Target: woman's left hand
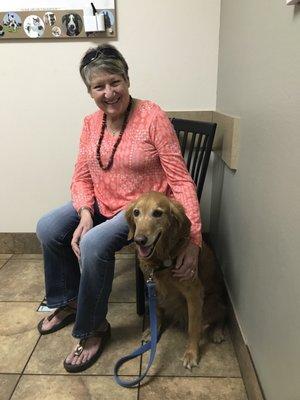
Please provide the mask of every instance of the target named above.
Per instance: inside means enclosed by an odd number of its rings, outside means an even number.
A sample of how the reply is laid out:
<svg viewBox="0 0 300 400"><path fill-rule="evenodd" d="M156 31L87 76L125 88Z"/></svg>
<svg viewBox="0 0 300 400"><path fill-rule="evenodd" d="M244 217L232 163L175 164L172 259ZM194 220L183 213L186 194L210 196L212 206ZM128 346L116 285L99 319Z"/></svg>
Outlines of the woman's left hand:
<svg viewBox="0 0 300 400"><path fill-rule="evenodd" d="M180 279L180 281L191 279L195 279L198 275L198 267L199 247L190 241L188 245L177 258L177 261L174 269L173 270L173 276Z"/></svg>

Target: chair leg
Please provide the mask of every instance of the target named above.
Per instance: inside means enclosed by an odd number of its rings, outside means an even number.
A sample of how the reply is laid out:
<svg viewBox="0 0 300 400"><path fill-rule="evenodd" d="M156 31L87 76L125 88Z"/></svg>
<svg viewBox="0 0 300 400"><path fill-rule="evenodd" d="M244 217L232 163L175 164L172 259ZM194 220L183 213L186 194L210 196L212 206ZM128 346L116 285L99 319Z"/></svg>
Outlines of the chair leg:
<svg viewBox="0 0 300 400"><path fill-rule="evenodd" d="M142 315L144 315L145 311L145 300L144 279L143 274L139 266L139 261L137 257L137 255L135 260L136 278L136 300L137 314L141 316Z"/></svg>

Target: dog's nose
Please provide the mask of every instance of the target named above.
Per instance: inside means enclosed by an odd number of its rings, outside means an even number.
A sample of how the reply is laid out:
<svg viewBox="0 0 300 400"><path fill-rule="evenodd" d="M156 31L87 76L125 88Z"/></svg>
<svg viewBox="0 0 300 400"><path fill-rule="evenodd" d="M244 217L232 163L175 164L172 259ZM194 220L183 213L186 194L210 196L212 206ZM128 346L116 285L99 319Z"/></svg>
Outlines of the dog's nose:
<svg viewBox="0 0 300 400"><path fill-rule="evenodd" d="M147 238L145 235L138 235L140 236L136 236L134 239L135 243L138 243L136 244L140 245L144 246L147 242L148 239Z"/></svg>

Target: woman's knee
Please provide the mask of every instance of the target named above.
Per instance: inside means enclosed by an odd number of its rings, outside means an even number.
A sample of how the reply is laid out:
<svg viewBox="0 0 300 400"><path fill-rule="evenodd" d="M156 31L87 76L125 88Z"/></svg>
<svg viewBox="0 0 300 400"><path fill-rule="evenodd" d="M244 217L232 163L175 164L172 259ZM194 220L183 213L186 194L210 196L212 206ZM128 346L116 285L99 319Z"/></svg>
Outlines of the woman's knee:
<svg viewBox="0 0 300 400"><path fill-rule="evenodd" d="M76 222L72 220L68 214L64 212L65 205L63 207L53 210L46 214L40 218L37 224L36 231L37 236L40 242L44 245L63 242L69 232L75 230L76 226Z"/></svg>
<svg viewBox="0 0 300 400"><path fill-rule="evenodd" d="M93 262L98 260L103 261L110 261L114 259L115 250L112 244L113 240L106 235L102 235L101 232L94 232L91 230L81 238L80 243L80 251L82 260L90 260Z"/></svg>
<svg viewBox="0 0 300 400"><path fill-rule="evenodd" d="M49 228L49 219L47 215L47 214L43 216L38 220L36 228L36 234L38 238L41 243L47 243L52 237L53 236L51 231Z"/></svg>

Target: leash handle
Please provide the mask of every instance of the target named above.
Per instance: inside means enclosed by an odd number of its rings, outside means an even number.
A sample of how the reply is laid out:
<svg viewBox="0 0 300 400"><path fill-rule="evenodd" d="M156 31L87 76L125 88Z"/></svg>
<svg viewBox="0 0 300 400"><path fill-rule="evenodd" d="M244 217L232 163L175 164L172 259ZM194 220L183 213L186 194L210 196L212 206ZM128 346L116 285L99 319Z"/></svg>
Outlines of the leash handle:
<svg viewBox="0 0 300 400"><path fill-rule="evenodd" d="M139 348L135 350L130 354L118 360L114 368L114 378L117 383L121 386L127 388L136 386L146 375L152 364L155 356L156 349L157 343L159 339L157 333L157 328L156 305L156 294L155 285L154 281L150 278L147 282L147 286L149 298L150 327L151 331L151 341L145 344ZM151 349L147 367L141 376L131 381L122 380L119 376L118 372L121 366L128 361L135 358L149 350Z"/></svg>

